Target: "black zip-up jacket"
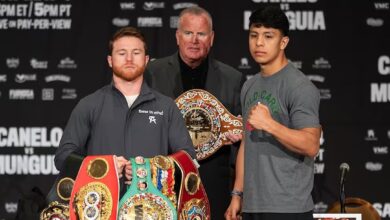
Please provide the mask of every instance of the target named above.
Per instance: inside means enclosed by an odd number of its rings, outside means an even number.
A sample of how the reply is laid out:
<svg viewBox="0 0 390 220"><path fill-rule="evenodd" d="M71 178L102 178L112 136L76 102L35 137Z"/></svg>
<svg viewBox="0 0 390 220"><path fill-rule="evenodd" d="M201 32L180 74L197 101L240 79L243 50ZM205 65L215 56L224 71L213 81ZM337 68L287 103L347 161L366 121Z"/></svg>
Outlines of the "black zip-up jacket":
<svg viewBox="0 0 390 220"><path fill-rule="evenodd" d="M172 99L157 92L149 88L144 81L141 88L141 92L130 109L123 94L111 84L102 88L80 100L72 112L55 155L55 164L58 170L62 170L66 158L72 153L78 154L83 156L90 155L111 155L124 156L126 159L137 156L152 157L158 155L167 155L175 152L179 150L185 150L195 159L195 151L181 113Z"/></svg>

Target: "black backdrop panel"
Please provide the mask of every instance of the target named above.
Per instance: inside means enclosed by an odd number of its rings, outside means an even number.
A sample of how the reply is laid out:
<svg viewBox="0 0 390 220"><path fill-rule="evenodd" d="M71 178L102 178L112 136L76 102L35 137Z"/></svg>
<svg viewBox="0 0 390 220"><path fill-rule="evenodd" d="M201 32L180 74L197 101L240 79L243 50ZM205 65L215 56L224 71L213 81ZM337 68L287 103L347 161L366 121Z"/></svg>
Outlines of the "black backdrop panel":
<svg viewBox="0 0 390 220"><path fill-rule="evenodd" d="M253 9L262 4L277 4L285 11L290 20L291 34L287 54L290 60L308 76L320 90L322 99L320 111L321 121L324 130L320 153L316 160L315 187L313 191L317 212L324 212L330 204L338 200L339 165L345 161L352 167L347 177L346 190L347 196L359 197L371 202L385 220L390 219L389 160L390 126L390 48L390 5L389 0L337 1L314 0L300 1L260 0L228 1L219 0L177 1L162 1L115 0L111 1L79 0L45 0L37 1L15 0L0 0L0 186L0 219L13 219L16 214L18 200L29 195L33 187L38 187L43 193L47 193L58 172L54 166L53 157L64 128L72 109L81 98L109 82L111 74L106 61L108 39L119 27L136 26L146 34L152 59L169 55L176 51L175 28L180 10L196 3L210 11L214 19L215 40L212 52L215 57L245 73L248 77L258 72L259 68L251 58L248 49L247 19Z"/></svg>

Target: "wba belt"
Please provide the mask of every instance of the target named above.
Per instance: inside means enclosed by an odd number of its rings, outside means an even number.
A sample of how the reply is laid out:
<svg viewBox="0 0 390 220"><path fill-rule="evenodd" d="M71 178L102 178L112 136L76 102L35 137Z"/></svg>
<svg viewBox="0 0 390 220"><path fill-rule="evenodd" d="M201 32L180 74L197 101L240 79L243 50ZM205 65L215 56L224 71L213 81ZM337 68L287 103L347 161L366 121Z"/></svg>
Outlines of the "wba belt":
<svg viewBox="0 0 390 220"><path fill-rule="evenodd" d="M200 177L199 173L197 169L192 161L191 157L184 151L180 151L176 153L169 156L173 159L180 170L182 175L177 210L180 219L187 220L195 219L200 220L210 220L210 208L208 199L202 183Z"/></svg>
<svg viewBox="0 0 390 220"><path fill-rule="evenodd" d="M70 218L72 220L80 219L83 220L116 220L119 195L119 184L115 161L113 155L105 155L101 156L87 156L82 163L72 190L69 206Z"/></svg>
<svg viewBox="0 0 390 220"><path fill-rule="evenodd" d="M173 180L174 170L174 166L172 161L168 157L157 156L157 157L150 159L141 157L131 158L130 159L132 166L132 171L133 175L131 185L129 186L127 191L120 201L118 216L120 220L128 220L132 219L139 220L147 219L154 220L177 220L177 215L175 207L173 203L168 197L168 196L173 194L174 178ZM155 182L153 185L153 183L151 172L154 172L153 178ZM161 192L165 192L165 195Z"/></svg>
<svg viewBox="0 0 390 220"><path fill-rule="evenodd" d="M195 148L197 159L200 160L204 159L212 155L222 146L230 141L225 136L230 132L234 134L239 134L243 132L242 128L243 126L242 119L234 116L218 101L218 99L208 92L200 89L193 89L181 94L175 101L183 116L188 130Z"/></svg>

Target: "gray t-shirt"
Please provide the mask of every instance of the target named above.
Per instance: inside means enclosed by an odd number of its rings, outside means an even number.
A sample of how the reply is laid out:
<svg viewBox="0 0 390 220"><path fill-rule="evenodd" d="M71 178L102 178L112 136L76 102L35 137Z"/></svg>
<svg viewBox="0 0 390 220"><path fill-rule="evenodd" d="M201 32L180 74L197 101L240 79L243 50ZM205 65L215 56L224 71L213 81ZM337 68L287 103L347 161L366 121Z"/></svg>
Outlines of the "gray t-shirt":
<svg viewBox="0 0 390 220"><path fill-rule="evenodd" d="M244 193L243 204L243 212L254 213L266 212L281 213L297 213L309 211L313 209L313 204L311 193L313 187L314 173L313 169L314 165L313 159L290 151L279 142L271 135L263 131L252 130L245 126ZM267 105L274 119L289 128L298 129L309 127L320 127L319 120L319 108L320 98L318 89L309 81L305 75L289 63L283 69L269 77L264 77L258 74L247 81L244 85L241 94L241 100L245 125L247 124L248 112L252 106L260 102Z"/></svg>

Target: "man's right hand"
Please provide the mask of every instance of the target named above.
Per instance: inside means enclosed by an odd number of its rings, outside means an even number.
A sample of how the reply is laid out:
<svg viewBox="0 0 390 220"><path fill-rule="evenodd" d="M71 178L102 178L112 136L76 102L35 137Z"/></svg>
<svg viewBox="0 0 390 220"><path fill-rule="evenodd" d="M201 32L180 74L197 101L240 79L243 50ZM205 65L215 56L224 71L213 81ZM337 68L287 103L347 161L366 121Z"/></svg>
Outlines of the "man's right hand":
<svg viewBox="0 0 390 220"><path fill-rule="evenodd" d="M241 206L242 200L240 196L233 195L231 201L230 205L229 206L224 215L226 220L238 220L242 219L241 212Z"/></svg>
<svg viewBox="0 0 390 220"><path fill-rule="evenodd" d="M118 174L118 177L121 178L122 178L123 174L124 173L127 180L131 180L132 176L132 170L130 161L126 160L123 156L114 156L115 161ZM125 183L127 182L129 181L125 181Z"/></svg>

